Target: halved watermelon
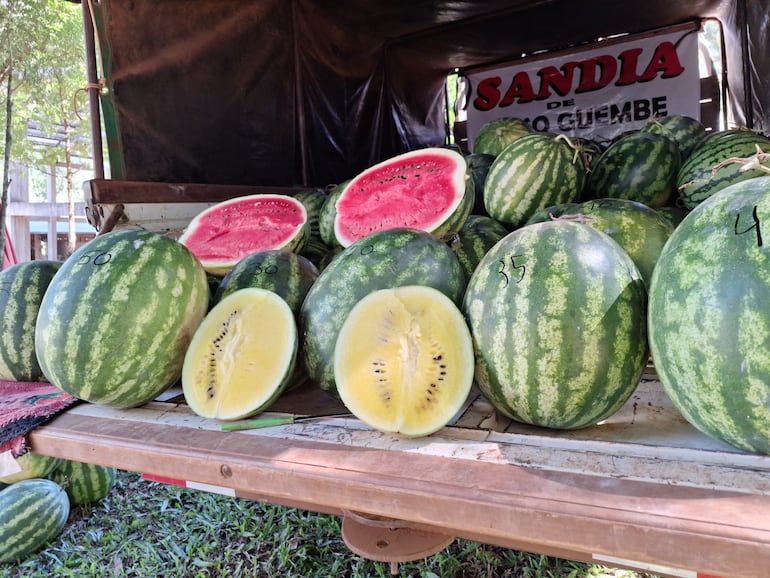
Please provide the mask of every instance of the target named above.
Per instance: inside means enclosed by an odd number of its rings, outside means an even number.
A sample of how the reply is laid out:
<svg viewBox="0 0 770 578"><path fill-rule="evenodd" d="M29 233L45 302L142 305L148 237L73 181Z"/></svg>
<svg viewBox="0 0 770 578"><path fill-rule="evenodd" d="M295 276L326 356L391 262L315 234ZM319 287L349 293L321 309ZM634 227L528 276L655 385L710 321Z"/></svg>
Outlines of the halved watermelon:
<svg viewBox="0 0 770 578"><path fill-rule="evenodd" d="M467 174L467 164L462 154L448 148L430 147L402 154L370 167L352 179L340 194L336 204L336 214L334 220L334 230L337 241L346 248L356 241L378 231L399 228L410 228L425 231L440 237L450 237L460 230L471 211L474 201L473 182Z"/></svg>
<svg viewBox="0 0 770 578"><path fill-rule="evenodd" d="M206 271L218 276L223 276L242 258L254 252L275 249L282 249L295 252L301 251L309 236L309 231L307 210L301 201L290 196L278 194L254 194L230 199L213 205L194 217L179 239L200 261Z"/></svg>

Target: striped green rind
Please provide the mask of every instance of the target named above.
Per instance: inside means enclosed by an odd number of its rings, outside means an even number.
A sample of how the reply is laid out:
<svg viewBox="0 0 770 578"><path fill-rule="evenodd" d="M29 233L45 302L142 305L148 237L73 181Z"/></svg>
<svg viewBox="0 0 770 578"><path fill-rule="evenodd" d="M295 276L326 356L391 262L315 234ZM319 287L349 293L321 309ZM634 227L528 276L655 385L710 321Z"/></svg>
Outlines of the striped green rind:
<svg viewBox="0 0 770 578"><path fill-rule="evenodd" d="M329 192L325 201L320 210L318 218L319 220L319 234L323 242L331 248L342 247L336 237L334 229L334 224L337 212L336 203L340 197L350 180L346 180L336 186Z"/></svg>
<svg viewBox="0 0 770 578"><path fill-rule="evenodd" d="M687 209L693 209L701 202L720 190L734 183L768 174L766 170L755 168L747 168L742 162L730 162L730 159L746 159L757 153L757 146L762 152L770 153L770 139L759 133L745 129L733 129L710 134L701 140L678 171L676 182L679 203ZM766 159L762 164L770 169L770 163Z"/></svg>
<svg viewBox="0 0 770 578"><path fill-rule="evenodd" d="M35 326L38 313L43 296L49 284L61 265L59 261L40 260L18 263L0 272L0 379L12 381L38 381L44 378L35 353Z"/></svg>
<svg viewBox="0 0 770 578"><path fill-rule="evenodd" d="M559 205L550 210L546 209L528 221L528 223L538 222L536 217L541 221L554 219L571 220L589 225L609 235L622 247L635 263L648 287L656 263L664 245L673 230L671 222L655 210L641 203L625 199L608 198L588 201L579 204Z"/></svg>
<svg viewBox="0 0 770 578"><path fill-rule="evenodd" d="M499 155L503 149L516 140L531 133L530 129L522 120L509 117L506 117L490 121L481 126L473 141L473 154L488 154L494 156Z"/></svg>
<svg viewBox="0 0 770 578"><path fill-rule="evenodd" d="M36 325L36 351L43 373L52 384L78 398L95 403L119 407L134 407L151 400L179 379L186 349L194 332L208 309L209 291L206 275L200 263L188 249L173 239L147 231L124 229L113 231L97 237L73 253L64 263L51 282L42 301Z"/></svg>
<svg viewBox="0 0 770 578"><path fill-rule="evenodd" d="M645 306L646 294L640 274L630 257L605 233L578 223L555 221L527 225L511 233L492 248L482 260L468 284L462 308L469 322L476 352L476 380L482 391L500 412L518 421L551 428L572 429L593 425L615 413L634 391L644 369L647 358Z"/></svg>
<svg viewBox="0 0 770 578"><path fill-rule="evenodd" d="M320 239L319 220L321 209L327 197L326 192L320 189L313 189L306 191L302 191L296 194L295 198L300 201L304 205L307 212L307 225L309 229L310 238L316 238Z"/></svg>
<svg viewBox="0 0 770 578"><path fill-rule="evenodd" d="M455 253L461 265L466 278L469 279L478 264L491 247L508 234L508 230L495 220L490 217L481 215L471 215L461 230L449 241L449 245Z"/></svg>
<svg viewBox="0 0 770 578"><path fill-rule="evenodd" d="M71 505L83 505L95 503L107 496L114 486L116 477L116 468L70 460L63 460L61 464L52 474L50 478L65 490L69 498Z"/></svg>
<svg viewBox="0 0 770 578"><path fill-rule="evenodd" d="M333 259L320 274L308 293L300 311L300 323L302 335L301 356L309 377L322 389L336 396L336 387L334 379L334 353L336 338L349 312L362 297L375 290L410 285L426 285L437 289L459 304L465 289L465 278L458 259L447 244L429 233L412 229L390 229L373 234L351 245Z"/></svg>
<svg viewBox="0 0 770 578"><path fill-rule="evenodd" d="M255 287L269 290L284 298L296 317L307 293L319 274L317 267L307 258L292 252L281 250L269 250L254 253L240 260L222 280L214 296L214 302L218 303L221 299L237 290L249 287Z"/></svg>
<svg viewBox="0 0 770 578"><path fill-rule="evenodd" d="M551 205L575 201L583 189L584 169L579 156L566 137L542 133L537 133L521 137L504 149L496 158L489 170L485 184L484 202L488 215L510 229L523 225L535 212Z"/></svg>
<svg viewBox="0 0 770 578"><path fill-rule="evenodd" d="M651 352L658 375L673 404L690 423L706 434L747 451L770 454L770 315L770 252L764 227L770 220L770 177L759 177L727 187L701 203L687 215L672 234L661 255L652 279L649 297L649 335Z"/></svg>
<svg viewBox="0 0 770 578"><path fill-rule="evenodd" d="M698 120L685 115L672 115L661 118L653 119L640 129L643 132L649 132L665 136L676 142L679 149L681 159L684 160L689 156L694 148L707 133L704 125Z"/></svg>
<svg viewBox="0 0 770 578"><path fill-rule="evenodd" d="M21 471L10 474L0 478L0 483L5 484L12 484L27 479L46 477L56 469L61 463L62 459L32 452L28 452L15 458L16 462L21 469Z"/></svg>
<svg viewBox="0 0 770 578"><path fill-rule="evenodd" d="M44 546L61 532L68 519L70 508L68 496L61 486L48 479L38 478L19 481L0 491L0 562L21 561Z"/></svg>
<svg viewBox="0 0 770 578"><path fill-rule="evenodd" d="M587 198L617 198L633 200L655 208L665 205L675 192L675 185L680 163L680 155L677 144L672 140L662 135L649 132L638 131L622 135L607 148L598 159L589 176L587 184Z"/></svg>

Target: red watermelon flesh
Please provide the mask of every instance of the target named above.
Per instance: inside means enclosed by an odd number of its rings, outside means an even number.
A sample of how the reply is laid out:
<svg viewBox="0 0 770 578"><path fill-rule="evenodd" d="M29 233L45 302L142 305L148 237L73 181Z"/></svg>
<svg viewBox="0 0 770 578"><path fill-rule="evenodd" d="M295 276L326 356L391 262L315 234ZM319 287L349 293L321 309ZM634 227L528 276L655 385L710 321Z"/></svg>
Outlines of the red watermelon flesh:
<svg viewBox="0 0 770 578"><path fill-rule="evenodd" d="M224 275L241 259L254 252L276 249L299 251L307 238L307 213L303 204L292 196L277 194L256 194L231 199L213 205L194 217L179 239L199 260L207 271L216 275Z"/></svg>
<svg viewBox="0 0 770 578"><path fill-rule="evenodd" d="M466 161L462 155L450 149L431 147L402 154L373 166L354 177L341 195L336 204L335 231L337 239L343 247L380 230L400 228L410 228L437 233L450 222L456 213L461 212L466 200Z"/></svg>

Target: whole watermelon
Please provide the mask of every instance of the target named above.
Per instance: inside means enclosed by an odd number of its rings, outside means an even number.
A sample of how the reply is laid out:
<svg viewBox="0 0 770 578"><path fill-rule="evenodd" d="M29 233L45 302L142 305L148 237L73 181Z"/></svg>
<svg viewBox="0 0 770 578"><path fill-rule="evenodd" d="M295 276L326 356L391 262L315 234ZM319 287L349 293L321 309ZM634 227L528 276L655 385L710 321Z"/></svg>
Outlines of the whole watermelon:
<svg viewBox="0 0 770 578"><path fill-rule="evenodd" d="M755 178L726 187L702 202L688 214L674 231L663 250L653 275L649 295L649 337L652 356L660 380L675 406L690 423L706 434L747 451L770 454L770 286L770 249L763 226L770 220L770 176Z"/></svg>
<svg viewBox="0 0 770 578"><path fill-rule="evenodd" d="M35 326L41 302L50 282L61 266L61 262L48 260L38 260L19 263L0 272L0 379L12 381L39 381L44 377L35 353Z"/></svg>
<svg viewBox="0 0 770 578"><path fill-rule="evenodd" d="M481 126L473 141L473 153L490 155L496 157L503 149L516 140L531 133L529 126L519 119L510 117L504 117L487 122Z"/></svg>
<svg viewBox="0 0 770 578"><path fill-rule="evenodd" d="M589 176L587 184L587 196L594 198L618 198L636 201L653 208L664 206L675 193L675 185L680 164L680 154L676 142L663 135L650 132L636 131L621 135L605 150L597 160Z"/></svg>
<svg viewBox="0 0 770 578"><path fill-rule="evenodd" d="M43 373L50 382L62 390L86 401L118 407L134 407L151 400L179 379L186 349L195 330L207 311L209 299L209 287L204 269L192 253L177 241L159 234L141 230L125 229L113 231L97 237L74 252L63 264L49 285L41 304L36 324L35 348Z"/></svg>
<svg viewBox="0 0 770 578"><path fill-rule="evenodd" d="M660 118L656 118L649 121L645 126L640 129L643 132L649 132L663 135L676 142L679 149L681 160L684 161L691 153L694 148L707 134L705 126L698 120L685 115L671 115Z"/></svg>
<svg viewBox="0 0 770 578"><path fill-rule="evenodd" d="M463 271L457 258L447 243L424 231L400 228L384 230L357 241L334 258L320 274L308 292L300 311L300 324L303 337L301 355L309 377L330 394L336 395L334 376L334 351L337 336L348 314L358 301L374 290L399 287L407 285L426 285L437 289L459 304L462 298L466 283Z"/></svg>
<svg viewBox="0 0 770 578"><path fill-rule="evenodd" d="M550 428L575 429L593 425L615 413L631 395L638 383L647 361L645 305L646 293L640 274L630 257L606 234L589 226L567 221L551 221L525 226L507 235L486 254L470 279L463 302L463 310L469 322L476 349L476 380L483 393L500 412L517 421Z"/></svg>
<svg viewBox="0 0 770 578"><path fill-rule="evenodd" d="M543 133L534 133L517 139L500 153L490 167L484 190L484 202L487 214L511 230L524 224L532 214L551 205L576 201L582 191L585 171L576 148L566 137Z"/></svg>

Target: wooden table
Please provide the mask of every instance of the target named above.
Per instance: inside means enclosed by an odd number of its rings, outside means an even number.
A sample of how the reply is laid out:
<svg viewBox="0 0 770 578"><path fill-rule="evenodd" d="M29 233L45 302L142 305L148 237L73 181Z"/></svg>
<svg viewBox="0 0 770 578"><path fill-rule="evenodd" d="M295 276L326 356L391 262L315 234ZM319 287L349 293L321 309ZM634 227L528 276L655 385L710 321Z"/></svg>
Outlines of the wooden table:
<svg viewBox="0 0 770 578"><path fill-rule="evenodd" d="M501 418L481 395L474 395L453 425L425 438L406 439L376 432L350 416L328 417L269 428L224 432L219 422L194 415L175 389L141 408L118 410L83 402L30 434L31 447L38 453L111 466L200 489L343 516L347 519L385 521L391 526L455 537L571 559L676 576L710 575L748 577L770 576L770 457L745 453L700 434L676 412L655 377L647 377L621 411L602 424L579 431L558 432L517 424ZM341 405L310 385L284 395L267 415L321 415L346 412Z"/></svg>

